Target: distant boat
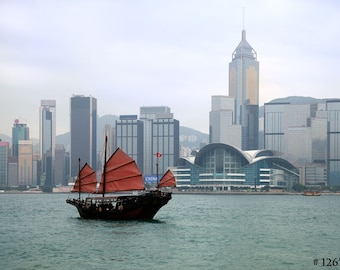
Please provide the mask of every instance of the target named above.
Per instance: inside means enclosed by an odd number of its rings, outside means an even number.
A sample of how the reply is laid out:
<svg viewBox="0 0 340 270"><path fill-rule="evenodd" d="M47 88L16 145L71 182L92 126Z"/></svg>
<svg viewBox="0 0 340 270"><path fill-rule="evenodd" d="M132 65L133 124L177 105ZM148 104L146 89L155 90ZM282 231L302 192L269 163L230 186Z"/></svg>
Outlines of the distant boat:
<svg viewBox="0 0 340 270"><path fill-rule="evenodd" d="M172 192L171 187L176 187L176 181L174 176L169 169L160 180L155 190L145 190L143 178L141 173L135 161L119 148L112 154L112 155L104 165L103 171L99 187L97 188L96 172L86 163L79 172L79 175L71 192L78 192L80 196L76 199L67 199L66 202L76 207L81 217L87 219L124 220L129 220L152 219L161 207L168 203L172 196ZM91 193L102 194L102 196L89 196L81 200L81 193ZM106 155L106 146L105 148L105 157Z"/></svg>
<svg viewBox="0 0 340 270"><path fill-rule="evenodd" d="M306 196L319 196L322 194L318 191L306 191L301 195Z"/></svg>
<svg viewBox="0 0 340 270"><path fill-rule="evenodd" d="M31 188L27 190L23 191L23 193L43 193L43 191L38 187L34 187L36 188Z"/></svg>

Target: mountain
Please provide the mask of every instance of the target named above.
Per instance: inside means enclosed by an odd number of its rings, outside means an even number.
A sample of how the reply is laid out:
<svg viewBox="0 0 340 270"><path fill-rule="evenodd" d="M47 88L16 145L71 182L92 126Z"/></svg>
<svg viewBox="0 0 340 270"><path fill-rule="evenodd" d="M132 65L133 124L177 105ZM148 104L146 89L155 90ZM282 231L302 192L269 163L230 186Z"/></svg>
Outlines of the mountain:
<svg viewBox="0 0 340 270"><path fill-rule="evenodd" d="M311 97L295 96L288 96L290 97L278 98L273 100L268 103L286 103L288 102L292 104L311 104L321 102L326 102L324 101L329 99L319 99Z"/></svg>
<svg viewBox="0 0 340 270"><path fill-rule="evenodd" d="M180 144L185 147L187 147L193 150L197 150L201 148L202 145L205 145L209 143L209 135L196 130L191 128L180 126Z"/></svg>
<svg viewBox="0 0 340 270"><path fill-rule="evenodd" d="M0 134L0 141L7 142L9 142L11 148L12 141L12 138L9 136L4 134ZM32 140L34 149L32 150L37 151L39 150L39 140L34 138L30 139Z"/></svg>
<svg viewBox="0 0 340 270"><path fill-rule="evenodd" d="M0 140L4 142L9 142L11 145L11 137L8 136L4 134L0 134Z"/></svg>

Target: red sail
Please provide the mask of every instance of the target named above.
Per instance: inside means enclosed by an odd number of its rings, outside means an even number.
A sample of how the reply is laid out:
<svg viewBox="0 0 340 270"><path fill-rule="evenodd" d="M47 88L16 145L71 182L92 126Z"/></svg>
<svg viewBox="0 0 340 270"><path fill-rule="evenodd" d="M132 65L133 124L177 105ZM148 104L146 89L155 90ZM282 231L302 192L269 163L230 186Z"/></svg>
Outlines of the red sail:
<svg viewBox="0 0 340 270"><path fill-rule="evenodd" d="M108 161L107 160L105 171L102 176L99 188L98 193L106 193L123 191L140 190L144 190L144 184L142 174L138 168L136 162L119 148L112 154L112 155ZM104 185L104 177L105 179L105 188ZM103 176L105 172L105 177Z"/></svg>
<svg viewBox="0 0 340 270"><path fill-rule="evenodd" d="M176 185L176 181L175 177L171 171L169 170L167 170L167 171L160 180L158 186L157 186L158 188L165 187L175 187Z"/></svg>
<svg viewBox="0 0 340 270"><path fill-rule="evenodd" d="M79 175L71 192L73 192L94 193L96 190L97 183L96 174L94 170L86 163L81 170L80 169Z"/></svg>

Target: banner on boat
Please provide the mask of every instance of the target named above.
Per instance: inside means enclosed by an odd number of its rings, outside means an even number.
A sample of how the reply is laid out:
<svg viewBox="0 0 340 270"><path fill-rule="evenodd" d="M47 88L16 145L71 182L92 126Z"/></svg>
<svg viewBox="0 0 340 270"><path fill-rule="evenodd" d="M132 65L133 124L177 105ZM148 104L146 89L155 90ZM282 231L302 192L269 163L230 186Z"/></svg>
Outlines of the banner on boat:
<svg viewBox="0 0 340 270"><path fill-rule="evenodd" d="M157 176L151 175L147 175L149 176L145 176L144 179L145 183L157 183Z"/></svg>

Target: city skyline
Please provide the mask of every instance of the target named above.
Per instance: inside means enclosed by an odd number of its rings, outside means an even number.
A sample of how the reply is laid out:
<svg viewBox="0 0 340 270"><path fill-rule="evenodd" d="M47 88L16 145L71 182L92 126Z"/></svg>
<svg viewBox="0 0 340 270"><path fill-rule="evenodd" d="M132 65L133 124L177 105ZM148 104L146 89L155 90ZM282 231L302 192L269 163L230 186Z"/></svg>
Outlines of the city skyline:
<svg viewBox="0 0 340 270"><path fill-rule="evenodd" d="M169 1L162 2L150 1L136 3L103 1L99 3L85 2L39 2L35 5L14 1L0 3L0 33L3 38L0 47L0 64L1 114L0 133L10 136L14 120L18 119L30 128L32 138L39 138L39 110L40 100L47 99L56 100L57 114L57 135L70 131L70 99L73 94L93 95L98 101L98 116L132 114L137 114L141 106L163 105L171 107L175 118L180 120L181 124L208 134L211 95L228 95L228 64L232 58L232 54L241 37L243 27L247 32L247 38L254 47L259 56L258 60L261 64L260 79L260 106L273 99L288 96L311 96L317 98L340 98L336 95L340 81L337 75L337 62L339 31L338 26L340 4L332 1L271 1L237 1L189 2Z"/></svg>
<svg viewBox="0 0 340 270"><path fill-rule="evenodd" d="M286 97L276 98L282 102L287 102L291 104L315 104L321 102L326 102L326 100L339 100L340 98L331 97L327 98L321 98L319 99L314 97L292 96L288 96L290 97ZM18 120L18 123L26 125L29 130L30 135L28 139L33 140L40 144L39 133L37 137L31 136L31 132L32 130L31 128L27 123L19 120L21 119L14 119L14 120L11 124L11 129L10 134L8 134L0 132L0 135L4 135L4 137L8 137L12 139L12 129L16 122L16 120ZM117 115L113 114L108 114L104 115L97 115L97 119L106 118L107 116L119 119L121 115L121 114ZM179 126L195 130L196 131L206 135L209 136L209 131L206 132L198 130L190 126L190 124L187 126L181 125ZM71 130L69 130L71 129L67 130L63 133L57 133L56 136L62 136L66 134L70 134ZM107 125L114 126L115 122L115 121L109 123L105 123L106 126ZM210 104L211 106L212 99L217 96L214 95L210 97ZM265 109L264 108L266 104L263 104L260 109ZM100 132L104 132L105 130L105 125L104 127ZM36 117L38 118L33 121L39 121L39 116ZM210 110L207 115L209 115L211 111L211 107ZM225 97L230 98L226 95L222 96ZM311 102L311 100L315 100L315 102ZM139 113L138 112L137 117L139 117ZM271 101L267 102L271 104ZM301 103L302 100L306 100L304 101ZM0 138L1 139L4 141L4 139ZM140 108L145 106L141 106ZM273 101L276 100L275 98ZM290 100L292 99L293 101ZM39 127L39 122L38 125Z"/></svg>

